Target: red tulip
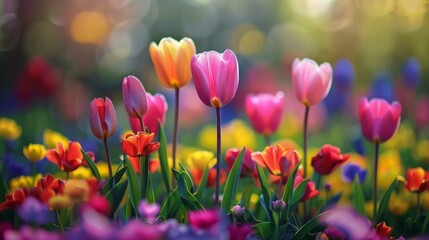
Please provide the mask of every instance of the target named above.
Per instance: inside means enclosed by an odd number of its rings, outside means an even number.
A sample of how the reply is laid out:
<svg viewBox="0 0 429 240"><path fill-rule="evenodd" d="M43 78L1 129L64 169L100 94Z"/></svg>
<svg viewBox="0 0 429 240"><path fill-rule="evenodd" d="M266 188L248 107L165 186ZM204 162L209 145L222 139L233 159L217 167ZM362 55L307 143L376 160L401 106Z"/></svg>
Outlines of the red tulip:
<svg viewBox="0 0 429 240"><path fill-rule="evenodd" d="M140 158L138 157L134 157L128 156L128 158L136 174L141 174ZM149 162L149 172L152 173L153 173L159 169L160 165L160 163L158 159L150 159Z"/></svg>
<svg viewBox="0 0 429 240"><path fill-rule="evenodd" d="M359 113L362 131L365 138L369 141L376 143L381 143L386 141L391 138L398 128L400 123L401 107L400 103L394 101L390 106L388 102L383 99L375 98L368 102L367 98L363 98L360 102L359 107Z"/></svg>
<svg viewBox="0 0 429 240"><path fill-rule="evenodd" d="M139 79L134 76L128 76L123 78L122 87L123 98L126 111L127 111L128 115L137 118L142 118L146 113L148 109L148 102L146 96L146 92L142 84Z"/></svg>
<svg viewBox="0 0 429 240"><path fill-rule="evenodd" d="M343 155L341 154L341 150L337 147L333 146L329 144L325 144L316 156L313 157L311 163L315 171L321 175L327 175L331 173L337 168L348 160L350 156L345 154Z"/></svg>
<svg viewBox="0 0 429 240"><path fill-rule="evenodd" d="M121 140L121 144L122 150L125 154L132 157L136 157L147 156L152 153L156 151L159 148L160 144L159 142L153 142L154 137L154 133L140 132L136 133L138 134L128 134L125 138Z"/></svg>
<svg viewBox="0 0 429 240"><path fill-rule="evenodd" d="M289 151L285 150L282 146L278 145L273 146L266 146L263 152L256 152L252 153L252 159L258 164L263 167L267 168L271 174L278 176L286 177L289 176L293 169L299 162L299 157L297 152L293 150Z"/></svg>
<svg viewBox="0 0 429 240"><path fill-rule="evenodd" d="M315 187L315 183L311 180L307 182L307 183L305 192L300 201L303 202L304 202L318 195L319 193L319 192ZM305 180L300 174L297 174L295 178L294 184L294 188L296 188L299 184Z"/></svg>
<svg viewBox="0 0 429 240"><path fill-rule="evenodd" d="M249 176L253 176L253 174L256 168L256 163L253 161L251 156L252 152L249 148L246 147L243 158L242 166L240 176L241 177ZM228 171L230 171L232 168L238 156L241 151L241 149L237 148L231 148L226 151L225 158L225 163L226 161Z"/></svg>
<svg viewBox="0 0 429 240"><path fill-rule="evenodd" d="M407 173L407 179L399 178L407 189L408 191L413 192L420 193L424 191L429 190L429 172L425 171L423 168L419 167L415 168L408 168Z"/></svg>
<svg viewBox="0 0 429 240"><path fill-rule="evenodd" d="M229 103L234 97L238 88L239 78L239 74L238 70L239 68L237 59L233 51L227 49L222 54L215 51L204 52L193 56L191 62L191 72L198 95L202 102L208 106L220 108Z"/></svg>
<svg viewBox="0 0 429 240"><path fill-rule="evenodd" d="M259 133L266 136L272 135L278 128L281 122L285 101L283 92L279 92L275 95L269 94L248 95L246 99L245 106L246 112L249 119L254 129Z"/></svg>
<svg viewBox="0 0 429 240"><path fill-rule="evenodd" d="M82 165L82 162L85 161L83 155L81 151L81 147L80 143L76 142L69 142L69 145L65 149L61 142L58 142L56 148L57 149L48 149L46 156L47 160L55 164L62 170L66 172L70 172L73 171Z"/></svg>
<svg viewBox="0 0 429 240"><path fill-rule="evenodd" d="M160 121L162 125L164 124L167 110L168 110L168 106L167 102L162 94L156 94L152 96L150 93L146 93L148 108L147 113L143 116L143 121L145 125L149 130L151 132L158 133L158 121ZM135 133L142 131L139 118L133 117L128 114L131 128Z"/></svg>
<svg viewBox="0 0 429 240"><path fill-rule="evenodd" d="M28 190L24 188L16 190L14 192L6 194L6 198L4 202L0 203L0 212L4 211L4 210L9 208L14 209L18 208L24 201L27 198L28 194Z"/></svg>
<svg viewBox="0 0 429 240"><path fill-rule="evenodd" d="M93 133L98 139L104 140L113 135L115 131L117 126L117 122L116 113L113 104L107 96L105 100L101 98L97 98L92 101L90 105L90 110L89 114L90 126Z"/></svg>
<svg viewBox="0 0 429 240"><path fill-rule="evenodd" d="M316 62L307 58L301 59L303 60L297 59L294 60L292 66L292 83L295 94L298 100L305 105L309 107L318 103L326 97L331 87L332 83L332 66L328 63L324 63L319 66Z"/></svg>

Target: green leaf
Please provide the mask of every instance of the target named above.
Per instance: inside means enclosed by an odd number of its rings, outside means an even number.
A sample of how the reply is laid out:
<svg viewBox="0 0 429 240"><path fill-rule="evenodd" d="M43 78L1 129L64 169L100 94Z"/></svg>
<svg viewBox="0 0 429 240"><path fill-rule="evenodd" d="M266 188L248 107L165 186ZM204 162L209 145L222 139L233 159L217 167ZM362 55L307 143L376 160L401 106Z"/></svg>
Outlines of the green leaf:
<svg viewBox="0 0 429 240"><path fill-rule="evenodd" d="M129 185L131 201L133 207L136 212L137 212L137 208L140 200L140 195L138 189L138 184L136 174L134 170L127 157L125 157L124 162L125 160L126 172Z"/></svg>
<svg viewBox="0 0 429 240"><path fill-rule="evenodd" d="M244 217L247 223L255 224L259 223L263 222L262 221L258 219L246 208L245 211Z"/></svg>
<svg viewBox="0 0 429 240"><path fill-rule="evenodd" d="M124 167L117 171L116 171L115 175L105 183L102 189L102 193L106 193L110 190L110 186L115 186L115 184L117 184L123 176L126 170L126 168Z"/></svg>
<svg viewBox="0 0 429 240"><path fill-rule="evenodd" d="M301 160L295 167L292 171L288 178L282 198L283 201L285 201L285 203L290 204L292 195L295 178L297 171L301 163Z"/></svg>
<svg viewBox="0 0 429 240"><path fill-rule="evenodd" d="M81 151L93 175L94 176L95 176L98 181L101 181L101 176L98 170L96 165L95 164L86 152L82 149L81 150Z"/></svg>
<svg viewBox="0 0 429 240"><path fill-rule="evenodd" d="M396 186L397 182L396 178L391 184L388 189L383 195L380 202L376 215L376 223L378 223L384 220L386 216L387 210L389 203L390 198L392 193Z"/></svg>
<svg viewBox="0 0 429 240"><path fill-rule="evenodd" d="M170 169L168 163L167 147L167 143L166 139L165 132L160 122L158 122L159 136L160 146L158 150L159 159L161 168L161 172L164 184L165 184L168 193L171 189L170 186Z"/></svg>
<svg viewBox="0 0 429 240"><path fill-rule="evenodd" d="M305 223L295 234L295 236L291 239L294 240L304 239L308 233L309 234L312 230L313 231L319 227L320 229L319 222L319 218L320 218L324 215L330 212L331 211L327 211L320 214L314 218Z"/></svg>
<svg viewBox="0 0 429 240"><path fill-rule="evenodd" d="M353 183L352 202L353 207L357 210L360 214L365 215L365 211L364 204L365 206L365 201L363 193L361 186L359 182L358 176L356 175Z"/></svg>
<svg viewBox="0 0 429 240"><path fill-rule="evenodd" d="M205 188L206 190L206 185L207 183L209 170L207 166L206 166L204 171L203 176L200 182L197 192L195 193L195 197L200 200L201 200L204 194Z"/></svg>
<svg viewBox="0 0 429 240"><path fill-rule="evenodd" d="M147 194L147 201L150 203L155 203L156 201L156 199L154 193L152 184L151 177L152 176L148 175L148 183L147 187L148 185Z"/></svg>
<svg viewBox="0 0 429 240"><path fill-rule="evenodd" d="M270 210L272 209L271 204L271 196L268 184L267 184L265 175L263 171L264 170L260 168L258 164L256 166L261 186L263 198L263 200L265 208L267 211L269 219L272 219L271 212Z"/></svg>
<svg viewBox="0 0 429 240"><path fill-rule="evenodd" d="M105 194L105 197L109 202L112 208L111 216L113 216L113 215L119 206L125 194L127 187L127 181L123 181L123 182L117 184L109 191Z"/></svg>
<svg viewBox="0 0 429 240"><path fill-rule="evenodd" d="M235 198L235 195L237 183L241 172L242 164L245 151L245 148L243 148L237 157L229 174L228 175L225 185L222 198L221 207L225 212L229 212L230 209L233 202Z"/></svg>
<svg viewBox="0 0 429 240"><path fill-rule="evenodd" d="M179 211L182 205L179 193L177 187L175 190L170 193L167 199L164 203L161 209L159 214L160 218L163 218L164 220L170 218L174 218Z"/></svg>
<svg viewBox="0 0 429 240"><path fill-rule="evenodd" d="M201 204L195 197L192 193L189 192L189 189L184 178L180 172L174 169L173 170L173 174L177 180L179 193L180 194L180 198L185 207L189 210L200 210L205 208L201 205Z"/></svg>
<svg viewBox="0 0 429 240"><path fill-rule="evenodd" d="M426 233L427 233L429 224L429 214L427 214L424 221L421 231L420 235L421 234L422 235Z"/></svg>
<svg viewBox="0 0 429 240"><path fill-rule="evenodd" d="M179 162L179 166L180 166L182 170L181 172L184 179L188 188L188 192L189 190L192 194L193 193L194 185L191 177L189 173L186 169L182 164L182 163Z"/></svg>
<svg viewBox="0 0 429 240"><path fill-rule="evenodd" d="M304 195L306 190L307 184L309 181L309 179L305 179L296 187L292 193L290 205L292 205L292 206L300 202L301 199Z"/></svg>
<svg viewBox="0 0 429 240"><path fill-rule="evenodd" d="M241 200L242 206L248 209L250 205L250 201L253 190L254 184L254 182L252 181L247 184L243 191Z"/></svg>
<svg viewBox="0 0 429 240"><path fill-rule="evenodd" d="M272 231L272 227L271 222L264 222L256 224L253 226L257 234L257 235L261 237L261 239L269 239L269 235L270 236Z"/></svg>

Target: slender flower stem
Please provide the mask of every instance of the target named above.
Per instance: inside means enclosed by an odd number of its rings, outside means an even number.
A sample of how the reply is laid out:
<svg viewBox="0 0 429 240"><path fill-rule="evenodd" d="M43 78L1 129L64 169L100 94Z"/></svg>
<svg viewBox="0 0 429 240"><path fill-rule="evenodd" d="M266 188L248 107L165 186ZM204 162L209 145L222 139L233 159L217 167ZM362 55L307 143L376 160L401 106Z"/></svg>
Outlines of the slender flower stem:
<svg viewBox="0 0 429 240"><path fill-rule="evenodd" d="M64 228L61 221L59 213L59 210L56 210L56 214L59 225L62 232L63 234L64 232Z"/></svg>
<svg viewBox="0 0 429 240"><path fill-rule="evenodd" d="M320 174L315 172L316 173L312 173L315 174L315 180L316 188L317 190L321 190L320 188L321 180L321 176Z"/></svg>
<svg viewBox="0 0 429 240"><path fill-rule="evenodd" d="M174 122L173 136L172 145L172 151L173 165L173 169L177 168L176 167L176 159L177 141L178 128L179 112L179 88L176 88L175 91L175 103Z"/></svg>
<svg viewBox="0 0 429 240"><path fill-rule="evenodd" d="M142 190L141 197L142 199L146 199L147 195L148 181L149 163L149 154L148 156L144 156L140 157L141 175L142 173L141 184Z"/></svg>
<svg viewBox="0 0 429 240"><path fill-rule="evenodd" d="M145 132L146 131L145 126L143 120L143 118L141 117L139 117L139 120L142 131Z"/></svg>
<svg viewBox="0 0 429 240"><path fill-rule="evenodd" d="M420 214L420 194L418 191L417 196L417 216L416 214L417 218Z"/></svg>
<svg viewBox="0 0 429 240"><path fill-rule="evenodd" d="M36 164L34 161L32 164L32 178L33 176L32 182L32 186L35 186L36 170Z"/></svg>
<svg viewBox="0 0 429 240"><path fill-rule="evenodd" d="M66 172L66 180L69 180L70 176L70 172Z"/></svg>
<svg viewBox="0 0 429 240"><path fill-rule="evenodd" d="M303 149L303 167L304 171L303 176L305 179L307 176L307 134L308 122L309 110L310 110L309 106L306 106L305 109L304 122ZM303 210L304 218L304 222L307 218L307 202L304 202Z"/></svg>
<svg viewBox="0 0 429 240"><path fill-rule="evenodd" d="M270 135L264 135L264 141L265 147L270 145L271 144L271 140Z"/></svg>
<svg viewBox="0 0 429 240"><path fill-rule="evenodd" d="M373 188L373 213L374 225L375 227L377 223L376 222L377 204L377 174L378 166L379 148L379 144L377 141L375 144L375 154L374 165L374 169Z"/></svg>
<svg viewBox="0 0 429 240"><path fill-rule="evenodd" d="M107 141L107 137L103 142L104 144L106 155L108 166L109 174L109 178L113 177L112 176L112 168L110 155L108 146Z"/></svg>
<svg viewBox="0 0 429 240"><path fill-rule="evenodd" d="M218 108L216 108L217 122L217 155L216 174L216 181L215 200L215 206L218 207L219 207L219 202L220 182L220 169L221 149L221 110L218 106Z"/></svg>

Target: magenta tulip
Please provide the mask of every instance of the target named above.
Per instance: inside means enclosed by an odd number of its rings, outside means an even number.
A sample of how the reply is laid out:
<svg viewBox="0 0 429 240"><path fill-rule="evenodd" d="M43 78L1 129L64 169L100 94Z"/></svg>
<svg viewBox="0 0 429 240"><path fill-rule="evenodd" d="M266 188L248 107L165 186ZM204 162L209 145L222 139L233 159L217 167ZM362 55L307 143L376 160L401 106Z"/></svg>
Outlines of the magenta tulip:
<svg viewBox="0 0 429 240"><path fill-rule="evenodd" d="M328 63L324 63L319 66L316 62L307 58L301 59L294 59L292 67L292 83L295 94L298 100L306 106L308 107L314 105L318 103L326 97L329 92L332 82L332 66Z"/></svg>
<svg viewBox="0 0 429 240"><path fill-rule="evenodd" d="M146 113L148 109L148 105L146 96L146 92L142 84L139 79L134 76L128 76L123 78L122 87L123 98L124 102L125 108L129 116L138 118L142 118Z"/></svg>
<svg viewBox="0 0 429 240"><path fill-rule="evenodd" d="M101 98L96 98L91 102L89 114L90 126L93 133L96 137L102 140L106 140L109 137L113 135L117 127L117 121L115 109L111 100L107 96L105 100Z"/></svg>
<svg viewBox="0 0 429 240"><path fill-rule="evenodd" d="M237 58L233 51L227 49L222 54L215 51L204 52L193 56L191 62L191 72L198 95L203 103L210 107L221 108L230 102L235 95L238 87L239 79L239 70Z"/></svg>
<svg viewBox="0 0 429 240"><path fill-rule="evenodd" d="M254 129L259 133L265 136L269 136L273 134L278 128L280 124L282 119L285 100L283 92L279 92L275 95L269 94L264 93L264 94L253 95L251 94L247 96L245 103L245 109L248 117Z"/></svg>
<svg viewBox="0 0 429 240"><path fill-rule="evenodd" d="M360 101L359 108L359 113L362 131L365 138L369 141L376 143L381 143L386 141L391 138L398 128L399 127L401 111L401 106L399 102L394 102L390 105L388 102L383 99L373 99L368 102L368 98L364 98Z"/></svg>
<svg viewBox="0 0 429 240"><path fill-rule="evenodd" d="M148 108L147 112L143 118L143 122L150 132L158 132L158 120L163 125L165 121L166 113L168 109L168 105L166 100L164 96L160 94L151 95L150 93L146 93L147 100L148 104ZM139 118L136 118L129 115L129 120L131 127L132 131L136 133L142 131L140 123Z"/></svg>

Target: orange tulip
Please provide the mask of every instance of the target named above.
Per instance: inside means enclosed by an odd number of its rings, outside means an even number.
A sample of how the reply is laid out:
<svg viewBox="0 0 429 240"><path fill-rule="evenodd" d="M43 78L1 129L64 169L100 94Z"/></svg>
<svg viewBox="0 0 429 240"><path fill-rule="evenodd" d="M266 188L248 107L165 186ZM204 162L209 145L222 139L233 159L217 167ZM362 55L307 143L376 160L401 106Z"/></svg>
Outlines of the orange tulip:
<svg viewBox="0 0 429 240"><path fill-rule="evenodd" d="M411 192L420 193L429 189L429 172L425 171L423 168L419 167L415 168L409 168L407 171L407 180L402 177L398 179L403 182L404 186Z"/></svg>
<svg viewBox="0 0 429 240"><path fill-rule="evenodd" d="M158 45L153 42L149 48L149 52L160 82L166 87L171 88L180 88L186 85L191 79L191 71L190 64L192 56L196 53L196 49L193 40L185 37L179 41L169 37L161 39Z"/></svg>
<svg viewBox="0 0 429 240"><path fill-rule="evenodd" d="M268 168L269 172L274 175L286 177L289 176L294 167L299 163L299 157L297 152L293 150L285 150L282 146L278 145L272 146L266 146L263 152L256 152L252 153L252 159L261 166Z"/></svg>
<svg viewBox="0 0 429 240"><path fill-rule="evenodd" d="M160 144L159 142L153 142L154 137L154 133L140 132L136 133L138 134L129 134L125 136L126 137L121 140L121 143L122 151L127 155L132 157L136 157L147 156L152 153L156 151L159 148Z"/></svg>
<svg viewBox="0 0 429 240"><path fill-rule="evenodd" d="M80 143L76 142L69 142L69 145L65 149L62 143L58 142L56 148L57 149L50 149L47 151L46 158L51 162L55 164L62 170L66 172L70 172L73 171L82 165L83 161L85 161L83 155L81 151L81 147Z"/></svg>

